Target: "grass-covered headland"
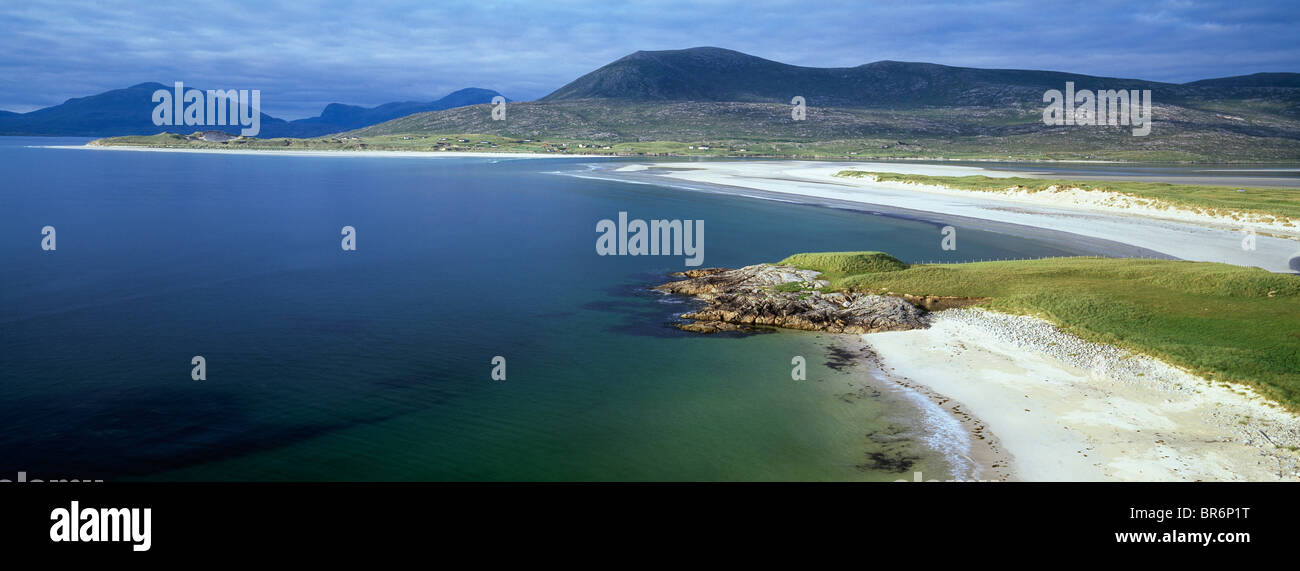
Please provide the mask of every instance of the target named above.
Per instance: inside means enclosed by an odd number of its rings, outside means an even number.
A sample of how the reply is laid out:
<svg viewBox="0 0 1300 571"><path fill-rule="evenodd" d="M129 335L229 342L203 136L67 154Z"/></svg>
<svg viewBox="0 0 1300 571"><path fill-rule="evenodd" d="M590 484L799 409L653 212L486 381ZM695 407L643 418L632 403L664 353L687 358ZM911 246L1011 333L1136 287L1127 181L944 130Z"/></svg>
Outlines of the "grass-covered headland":
<svg viewBox="0 0 1300 571"><path fill-rule="evenodd" d="M879 293L986 298L977 305L996 311L1041 317L1082 338L1148 354L1212 380L1249 384L1293 410L1300 410L1300 276L1273 273L1260 269L1205 262L1080 257L933 265L909 265L880 252L799 253L780 263L820 271L832 283L829 289Z"/></svg>

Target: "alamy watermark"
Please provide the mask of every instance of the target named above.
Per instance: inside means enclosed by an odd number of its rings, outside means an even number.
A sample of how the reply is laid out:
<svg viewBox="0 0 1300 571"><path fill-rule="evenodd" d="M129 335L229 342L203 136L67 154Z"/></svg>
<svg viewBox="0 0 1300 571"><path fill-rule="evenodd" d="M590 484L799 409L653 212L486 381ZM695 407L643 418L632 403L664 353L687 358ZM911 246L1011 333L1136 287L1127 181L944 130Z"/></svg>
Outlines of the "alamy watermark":
<svg viewBox="0 0 1300 571"><path fill-rule="evenodd" d="M619 211L618 220L602 219L596 225L596 232L600 234L596 241L595 250L600 256L613 255L665 255L686 256L685 265L689 267L701 266L704 258L704 220L656 220L628 219L627 212Z"/></svg>
<svg viewBox="0 0 1300 571"><path fill-rule="evenodd" d="M1150 133L1152 124L1152 90L1075 90L1074 82L1067 82L1064 94L1058 90L1047 90L1043 96L1043 102L1048 104L1043 110L1043 123L1050 126L1073 125L1091 126L1098 125L1131 125L1133 136L1145 136Z"/></svg>
<svg viewBox="0 0 1300 571"><path fill-rule="evenodd" d="M506 106L507 102L505 97L498 95L491 98L491 119L495 121L504 121L506 118Z"/></svg>
<svg viewBox="0 0 1300 571"><path fill-rule="evenodd" d="M1244 251L1256 251L1256 232L1254 228L1247 227L1240 230L1243 235L1241 242L1241 249Z"/></svg>
<svg viewBox="0 0 1300 571"><path fill-rule="evenodd" d="M50 514L51 527L49 533L50 540L55 543L72 542L117 542L129 544L134 552L150 551L152 545L151 536L151 508L105 508L85 507L78 501L73 500L67 508L55 508Z"/></svg>
<svg viewBox="0 0 1300 571"><path fill-rule="evenodd" d="M941 249L944 251L954 251L957 249L956 234L956 229L952 226L945 226L941 228Z"/></svg>
<svg viewBox="0 0 1300 571"><path fill-rule="evenodd" d="M495 355L491 360L492 367L490 375L491 380L496 381L505 381L507 378L507 374L506 369L507 361L505 357L500 355Z"/></svg>
<svg viewBox="0 0 1300 571"><path fill-rule="evenodd" d="M30 478L27 472L21 471L17 473L17 480L0 479L0 483L92 483L102 483L104 480L78 479L48 479Z"/></svg>
<svg viewBox="0 0 1300 571"><path fill-rule="evenodd" d="M895 482L946 482L950 483L955 482L996 482L1001 480L971 479L960 479L962 478L944 480L934 479L924 479L922 472L914 471L912 480L904 479L895 480Z"/></svg>
<svg viewBox="0 0 1300 571"><path fill-rule="evenodd" d="M192 368L191 377L193 381L201 381L206 380L206 361L205 357L196 355L192 358L191 363L194 367Z"/></svg>
<svg viewBox="0 0 1300 571"><path fill-rule="evenodd" d="M160 89L153 92L152 101L157 104L152 113L152 121L157 126L185 125L190 126L241 126L240 135L252 138L260 132L260 90L211 90L185 89L183 82L177 81L174 85L174 90Z"/></svg>

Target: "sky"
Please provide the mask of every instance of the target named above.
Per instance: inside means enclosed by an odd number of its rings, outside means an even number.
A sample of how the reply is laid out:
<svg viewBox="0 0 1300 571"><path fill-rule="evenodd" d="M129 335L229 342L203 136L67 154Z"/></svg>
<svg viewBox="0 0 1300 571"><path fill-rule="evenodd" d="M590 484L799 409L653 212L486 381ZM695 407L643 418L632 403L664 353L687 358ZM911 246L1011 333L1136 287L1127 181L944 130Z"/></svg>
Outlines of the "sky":
<svg viewBox="0 0 1300 571"><path fill-rule="evenodd" d="M348 2L293 0L237 2L35 1L0 0L0 110L25 112L79 97L149 81L170 85L176 81L206 89L261 89L263 111L286 120L314 116L331 101L370 106L392 101L430 101L462 87L491 88L519 101L539 98L586 73L634 51L718 46L790 64L818 67L848 67L881 60L916 61L970 67L1040 69L1175 82L1269 71L1300 72L1300 9L1296 0L1204 2L1181 0L1055 2L999 0L956 2L835 0L803 1L491 1Z"/></svg>

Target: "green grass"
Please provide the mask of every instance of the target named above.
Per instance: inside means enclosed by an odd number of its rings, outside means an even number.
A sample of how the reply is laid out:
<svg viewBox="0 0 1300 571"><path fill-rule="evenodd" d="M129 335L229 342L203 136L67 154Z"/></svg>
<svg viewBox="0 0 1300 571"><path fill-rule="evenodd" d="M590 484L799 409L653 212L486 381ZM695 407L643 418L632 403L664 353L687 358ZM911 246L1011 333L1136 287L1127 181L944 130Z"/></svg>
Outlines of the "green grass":
<svg viewBox="0 0 1300 571"><path fill-rule="evenodd" d="M970 176L935 176L846 170L838 172L836 176L859 178L873 176L884 182L901 182L942 186L962 190L996 192L1014 189L1038 193L1052 186L1114 192L1157 201L1162 205L1201 209L1211 214L1231 215L1233 211L1254 213L1272 216L1284 223L1296 224L1296 219L1300 219L1300 193L1293 189L1245 187L1245 192L1238 192L1241 187L1171 184L1167 183L1116 181L1088 181L1015 177L1001 178L976 175Z"/></svg>
<svg viewBox="0 0 1300 571"><path fill-rule="evenodd" d="M989 298L979 305L1003 313L1033 315L1047 319L1068 332L1094 342L1106 343L1151 355L1213 380L1246 383L1291 409L1300 411L1300 276L1272 273L1264 270L1213 263L1164 260L1073 258L914 266L890 270L893 264L861 263L860 259L879 259L879 252L840 253L791 255L784 263L811 269L828 268L833 289L882 293ZM857 268L867 268L859 274L850 271Z"/></svg>
<svg viewBox="0 0 1300 571"><path fill-rule="evenodd" d="M669 123L642 137L604 135L597 137L565 132L485 130L488 125L451 125L465 130L395 132L373 132L367 129L349 133L312 138L247 139L221 143L188 140L179 134L102 138L98 144L180 148L224 149L229 148L254 149L458 151L527 152L645 157L720 157L786 158L808 160L889 160L894 159L1043 161L1104 160L1127 162L1154 162L1217 163L1275 161L1292 161L1300 156L1300 141L1280 140L1245 140L1212 148L1187 149L1179 146L1128 148L1107 139L1073 146L1036 134L999 137L968 136L962 137L916 136L910 133L872 132L863 134L831 133L816 139L794 133L747 134L738 129L714 132L686 129L675 133Z"/></svg>
<svg viewBox="0 0 1300 571"><path fill-rule="evenodd" d="M792 293L795 292L801 292L805 290L804 284L797 282L788 282L770 288L775 291Z"/></svg>
<svg viewBox="0 0 1300 571"><path fill-rule="evenodd" d="M869 251L860 252L834 252L797 254L782 260L779 264L820 271L824 278L832 281L851 275L902 270L908 268L907 264L883 252Z"/></svg>

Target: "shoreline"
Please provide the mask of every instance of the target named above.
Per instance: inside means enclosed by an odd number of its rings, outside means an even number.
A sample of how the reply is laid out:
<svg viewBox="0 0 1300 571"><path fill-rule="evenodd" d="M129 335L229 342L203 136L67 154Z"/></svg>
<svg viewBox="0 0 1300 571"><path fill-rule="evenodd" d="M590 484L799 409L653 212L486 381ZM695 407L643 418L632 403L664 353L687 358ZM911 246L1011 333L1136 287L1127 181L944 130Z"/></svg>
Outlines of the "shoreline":
<svg viewBox="0 0 1300 571"><path fill-rule="evenodd" d="M788 155L755 153L737 154L693 154L628 152L624 153L561 155L571 157L628 159L644 161L669 160L762 161L814 162L827 163L911 163L915 164L934 163L999 163L1021 165L1041 164L1046 165L1164 165L1219 167L1264 164L1292 165L1296 161L1283 159L1268 161L1248 160L1242 159L1197 161L1181 160L1069 159L1029 158L1010 156L984 156L962 157L936 156L862 156L840 155ZM535 158L556 156L553 154L506 150L493 153L478 151L447 151L452 154L472 155L480 153L510 155L531 155ZM188 149L128 144L118 144L111 147L122 148L225 152L225 149ZM364 151L334 151L316 150L312 152L412 153L417 152L430 152L441 155L439 151L408 151L389 149L376 149ZM84 135L0 135L0 137L51 138L92 138ZM73 145L31 145L35 147L64 148L77 148ZM256 152L279 152L274 149L263 149ZM273 137L272 139L297 139L292 137ZM91 139L117 138L121 136L101 137ZM1109 177L1101 176L1097 180L1104 180ZM101 147L88 143L84 146Z"/></svg>
<svg viewBox="0 0 1300 571"><path fill-rule="evenodd" d="M1045 320L972 309L952 309L931 314L931 328L864 334L860 340L874 351L877 368L893 382L918 390L962 422L969 435L990 438L982 456L971 455L986 475L1004 467L1008 479L1031 481L1300 481L1300 453L1290 448L1300 446L1300 418L1244 386L1212 383L1147 356L1083 340L1062 332Z"/></svg>
<svg viewBox="0 0 1300 571"><path fill-rule="evenodd" d="M123 145L115 146L85 144L87 145L33 145L40 148L69 150L118 151L166 152L175 153L220 154L324 157L382 157L405 158L495 158L526 159L583 159L612 158L602 155L469 151L409 151L387 150L293 150L259 149L227 149L205 148L186 149L180 148L136 146Z"/></svg>
<svg viewBox="0 0 1300 571"><path fill-rule="evenodd" d="M1049 205L972 191L938 191L934 189L831 176L842 169L879 170L909 174L946 175L977 174L994 177L1021 176L1025 174L964 166L863 163L814 164L806 161L768 162L692 162L689 169L652 169L643 164L624 165L620 168L577 172L573 176L658 185L825 206L852 205L860 209L906 211L936 222L956 221L955 226L975 219L986 225L1002 226L1022 232L1026 229L1092 240L1090 247L1103 243L1123 245L1142 253L1117 255L1133 257L1160 257L1258 267L1275 272L1296 272L1295 264L1300 264L1300 230L1286 230L1287 237L1270 236L1272 229L1258 230L1254 250L1243 250L1241 230L1223 224L1150 217L1138 212L1114 212L1085 208L1062 201Z"/></svg>
<svg viewBox="0 0 1300 571"><path fill-rule="evenodd" d="M890 373L878 354L864 335L835 334L836 342L853 354L860 356L856 361L863 369L858 373L868 378L867 382L882 389L901 393L903 400L908 401L919 415L914 421L917 429L931 432L921 439L931 451L945 457L949 463L950 475L942 481L1018 481L1013 458L1005 449L998 438L981 419L966 411L962 404L910 379ZM900 474L904 481L912 481L918 471L911 474ZM943 442L945 438L958 438L958 442ZM933 480L921 474L922 481ZM960 433L953 435L953 428ZM948 424L955 424L951 429Z"/></svg>
<svg viewBox="0 0 1300 571"><path fill-rule="evenodd" d="M936 229L947 224L959 224L966 228L1030 238L1064 249L1077 249L1083 245L1093 255L1124 258L1177 259L1173 256L1111 239L1074 234L1054 228L1029 226L961 215L949 215L910 208L875 204L837 198L810 196L793 196L787 193L707 183L685 183L655 175L602 176L598 171L554 171L560 175L633 184L658 186L694 192L703 192L763 200L836 209L929 223L936 225Z"/></svg>

